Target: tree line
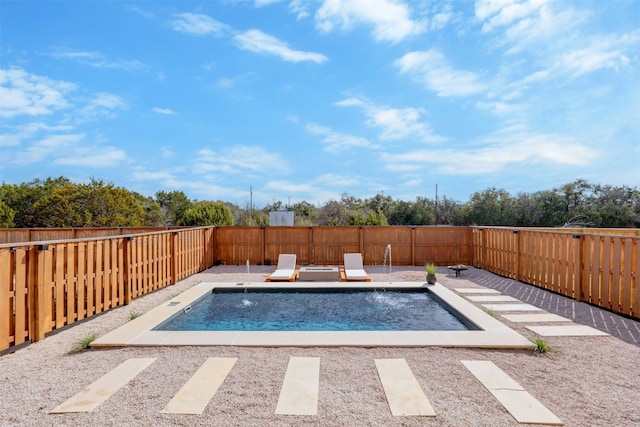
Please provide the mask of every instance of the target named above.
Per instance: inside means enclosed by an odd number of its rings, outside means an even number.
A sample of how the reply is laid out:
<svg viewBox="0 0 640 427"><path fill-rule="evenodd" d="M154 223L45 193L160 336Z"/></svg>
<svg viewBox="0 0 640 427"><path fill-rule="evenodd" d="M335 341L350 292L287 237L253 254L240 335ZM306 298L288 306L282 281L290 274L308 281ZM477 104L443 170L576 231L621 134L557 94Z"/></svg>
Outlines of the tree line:
<svg viewBox="0 0 640 427"><path fill-rule="evenodd" d="M343 194L339 200L333 200L317 206L305 201L289 205L278 201L260 208L249 205L243 207L227 202L190 200L183 191L160 191L150 197L92 178L88 184L74 183L64 177L13 184L3 183L0 187L0 228L170 226L192 226L205 225L228 226L268 226L270 212L286 210L295 212L295 224L301 226L380 225L452 225L521 226L552 227L564 226L583 227L640 227L640 191L635 187L592 184L582 179L549 190L513 195L504 190L493 187L475 193L464 203L444 196L436 200L418 196L415 201L395 200L391 197L380 194L363 199Z"/></svg>

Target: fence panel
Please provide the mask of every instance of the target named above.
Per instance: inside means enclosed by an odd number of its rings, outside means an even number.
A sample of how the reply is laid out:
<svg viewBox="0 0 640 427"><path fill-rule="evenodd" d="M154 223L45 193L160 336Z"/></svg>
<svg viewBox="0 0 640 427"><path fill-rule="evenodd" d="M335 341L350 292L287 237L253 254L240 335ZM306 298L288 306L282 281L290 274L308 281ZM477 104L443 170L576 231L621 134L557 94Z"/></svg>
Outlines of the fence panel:
<svg viewBox="0 0 640 427"><path fill-rule="evenodd" d="M409 227L381 227L369 226L363 228L363 248L362 252L364 263L368 265L383 265L387 252L387 247L391 246L391 260L393 265L413 265L413 229Z"/></svg>
<svg viewBox="0 0 640 427"><path fill-rule="evenodd" d="M362 229L359 227L319 227L313 229L312 241L313 243L311 263L318 265L344 265L344 254L361 252L361 237Z"/></svg>
<svg viewBox="0 0 640 427"><path fill-rule="evenodd" d="M255 265L263 262L263 230L259 227L244 227L240 228L228 227L221 227L216 229L215 235L216 245L216 263L229 264L237 264L246 262L246 260Z"/></svg>
<svg viewBox="0 0 640 427"><path fill-rule="evenodd" d="M415 227L414 254L414 265L423 265L426 263L434 263L441 266L461 263L468 264L471 262L469 249L470 243L470 236L468 228L464 227Z"/></svg>
<svg viewBox="0 0 640 427"><path fill-rule="evenodd" d="M264 229L264 260L258 261L267 264L276 264L280 254L296 254L297 265L311 264L311 243L310 241L312 234L309 228L305 227L295 227L279 226L277 227L269 227Z"/></svg>

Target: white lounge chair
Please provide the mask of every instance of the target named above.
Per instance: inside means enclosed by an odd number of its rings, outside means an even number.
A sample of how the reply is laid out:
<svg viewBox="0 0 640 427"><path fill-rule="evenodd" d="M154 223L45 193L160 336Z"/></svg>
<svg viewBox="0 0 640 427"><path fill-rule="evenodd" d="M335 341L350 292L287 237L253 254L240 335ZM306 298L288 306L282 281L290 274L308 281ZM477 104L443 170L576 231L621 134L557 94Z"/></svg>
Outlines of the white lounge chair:
<svg viewBox="0 0 640 427"><path fill-rule="evenodd" d="M364 269L363 264L363 259L361 253L344 253L344 261L345 277L346 281L370 281L370 278Z"/></svg>
<svg viewBox="0 0 640 427"><path fill-rule="evenodd" d="M292 282L296 280L297 273L296 268L296 254L279 254L278 263L276 269L267 279L267 281L290 281Z"/></svg>

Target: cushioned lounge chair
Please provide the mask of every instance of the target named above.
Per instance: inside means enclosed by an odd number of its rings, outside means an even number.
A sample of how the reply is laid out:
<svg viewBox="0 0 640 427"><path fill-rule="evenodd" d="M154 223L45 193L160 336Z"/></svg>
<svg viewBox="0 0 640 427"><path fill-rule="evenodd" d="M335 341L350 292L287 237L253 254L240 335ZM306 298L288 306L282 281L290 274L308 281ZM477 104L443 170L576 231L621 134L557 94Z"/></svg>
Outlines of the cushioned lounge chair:
<svg viewBox="0 0 640 427"><path fill-rule="evenodd" d="M370 281L370 278L364 269L363 264L363 259L361 253L344 253L344 259L345 279L348 281Z"/></svg>
<svg viewBox="0 0 640 427"><path fill-rule="evenodd" d="M296 280L297 273L296 268L296 254L279 254L278 263L276 269L267 279L267 281L290 281L292 282Z"/></svg>

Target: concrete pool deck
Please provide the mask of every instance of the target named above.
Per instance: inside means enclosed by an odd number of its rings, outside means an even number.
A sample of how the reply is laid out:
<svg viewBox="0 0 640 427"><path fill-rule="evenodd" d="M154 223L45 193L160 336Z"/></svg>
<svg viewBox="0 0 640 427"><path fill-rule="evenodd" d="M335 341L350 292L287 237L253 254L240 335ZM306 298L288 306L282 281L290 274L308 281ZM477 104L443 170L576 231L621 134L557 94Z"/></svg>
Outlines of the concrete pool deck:
<svg viewBox="0 0 640 427"><path fill-rule="evenodd" d="M431 285L421 282L372 282L362 283L322 282L286 284L271 282L203 282L94 341L91 347L148 346L185 346L210 345L233 346L273 346L312 347L335 346L394 347L426 347L430 346L451 347L517 349L531 349L536 346L531 341L455 293L440 284ZM188 307L194 302L214 289L284 289L312 289L427 289L479 328L481 330L455 331L154 331L153 328Z"/></svg>

